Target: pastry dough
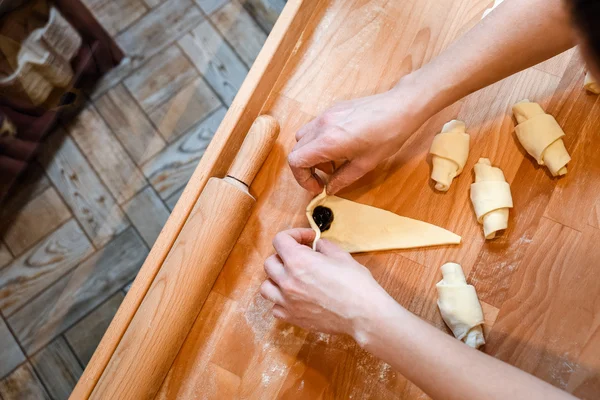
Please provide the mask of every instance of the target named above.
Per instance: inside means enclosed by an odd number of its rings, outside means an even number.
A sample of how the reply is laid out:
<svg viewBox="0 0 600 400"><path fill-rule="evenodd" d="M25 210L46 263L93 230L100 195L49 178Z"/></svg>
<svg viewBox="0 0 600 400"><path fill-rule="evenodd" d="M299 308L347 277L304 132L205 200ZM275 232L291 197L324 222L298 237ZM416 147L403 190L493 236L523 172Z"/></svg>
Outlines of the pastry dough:
<svg viewBox="0 0 600 400"><path fill-rule="evenodd" d="M600 86L595 78L591 75L589 71L587 71L585 77L584 84L584 88L588 91L595 94L600 94Z"/></svg>
<svg viewBox="0 0 600 400"><path fill-rule="evenodd" d="M441 268L443 279L436 284L439 299L437 303L441 313L442 317L457 339L461 340L473 348L478 348L485 343L482 328L484 321L483 311L474 287L467 284L463 271L460 265L455 263L446 263Z"/></svg>
<svg viewBox="0 0 600 400"><path fill-rule="evenodd" d="M424 222L400 216L391 212L351 201L334 196L328 196L324 192L317 196L307 206L306 213L309 223L316 233L313 249L320 237L332 241L348 252L354 253L359 252L410 248L460 243L461 237L440 227Z"/></svg>
<svg viewBox="0 0 600 400"><path fill-rule="evenodd" d="M552 115L546 114L539 104L523 100L513 106L513 112L518 124L514 129L520 142L528 153L536 159L539 165L546 165L553 176L561 176L567 173L566 165L571 159L564 145L562 138L565 134Z"/></svg>
<svg viewBox="0 0 600 400"><path fill-rule="evenodd" d="M489 159L485 158L480 158L478 162L474 167L475 171L475 182L471 186L471 192L470 196L474 207L478 222L483 224L484 234L486 239L493 239L497 231L502 230L507 228L509 212L509 208L513 207L512 197L509 184L505 180L502 170L496 167L492 167Z"/></svg>
<svg viewBox="0 0 600 400"><path fill-rule="evenodd" d="M461 173L466 163L469 152L469 135L465 132L466 128L464 122L456 120L452 120L444 125L441 132L434 137L430 150L433 165L431 177L436 182L435 189L441 191L448 191L453 179Z"/></svg>

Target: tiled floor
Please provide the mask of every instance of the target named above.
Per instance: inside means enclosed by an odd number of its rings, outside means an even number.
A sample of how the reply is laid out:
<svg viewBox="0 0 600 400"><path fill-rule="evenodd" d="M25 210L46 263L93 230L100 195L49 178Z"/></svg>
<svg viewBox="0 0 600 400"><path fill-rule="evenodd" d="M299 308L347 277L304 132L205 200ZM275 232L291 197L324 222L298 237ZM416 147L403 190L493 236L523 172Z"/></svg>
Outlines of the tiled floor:
<svg viewBox="0 0 600 400"><path fill-rule="evenodd" d="M83 0L126 53L128 59L101 82L78 119L49 137L41 153L0 212L0 399L20 399L67 398L125 295L128 285L134 278L259 51L286 0L106 0Z"/></svg>

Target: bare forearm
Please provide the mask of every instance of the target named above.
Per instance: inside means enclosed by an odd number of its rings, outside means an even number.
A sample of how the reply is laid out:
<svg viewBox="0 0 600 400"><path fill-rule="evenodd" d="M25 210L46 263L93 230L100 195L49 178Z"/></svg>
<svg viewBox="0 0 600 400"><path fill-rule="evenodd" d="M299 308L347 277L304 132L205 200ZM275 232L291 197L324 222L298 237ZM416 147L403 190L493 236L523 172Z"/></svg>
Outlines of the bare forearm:
<svg viewBox="0 0 600 400"><path fill-rule="evenodd" d="M431 115L467 95L524 69L533 66L570 48L575 44L568 14L561 0L507 0L466 34L429 63L400 81L398 87L409 85L416 86L421 94L426 112Z"/></svg>
<svg viewBox="0 0 600 400"><path fill-rule="evenodd" d="M458 399L567 399L572 397L547 383L481 352L475 350L450 336L443 333L404 309L388 296L382 295L371 309L376 309L370 315L358 324L355 335L357 342L367 350L388 363L399 372L418 386L433 398Z"/></svg>

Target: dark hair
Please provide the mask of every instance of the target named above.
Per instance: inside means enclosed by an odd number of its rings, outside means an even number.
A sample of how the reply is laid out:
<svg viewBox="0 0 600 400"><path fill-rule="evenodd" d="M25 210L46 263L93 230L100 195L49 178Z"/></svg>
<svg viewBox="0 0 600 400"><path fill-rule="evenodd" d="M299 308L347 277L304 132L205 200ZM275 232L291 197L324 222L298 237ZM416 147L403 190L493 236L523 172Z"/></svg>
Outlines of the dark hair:
<svg viewBox="0 0 600 400"><path fill-rule="evenodd" d="M600 0L568 0L567 2L571 8L575 25L582 35L586 45L588 54L593 58L597 65L600 65Z"/></svg>

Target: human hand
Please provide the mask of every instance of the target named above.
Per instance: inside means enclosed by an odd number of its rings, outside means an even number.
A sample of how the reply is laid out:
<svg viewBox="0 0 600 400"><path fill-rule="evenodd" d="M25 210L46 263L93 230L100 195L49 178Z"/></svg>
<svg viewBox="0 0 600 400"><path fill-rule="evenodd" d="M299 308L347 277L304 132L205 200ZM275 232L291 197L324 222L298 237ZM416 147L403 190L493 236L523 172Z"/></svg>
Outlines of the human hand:
<svg viewBox="0 0 600 400"><path fill-rule="evenodd" d="M322 239L317 242L317 252L309 247L316 235L312 229L298 228L278 233L272 242L277 253L267 258L264 265L268 278L261 286L260 292L263 297L275 303L272 314L277 318L310 330L328 333L344 333L356 338L365 321L377 306L379 300L389 296L375 280L368 269L354 260L349 253L345 252L334 244Z"/></svg>
<svg viewBox="0 0 600 400"><path fill-rule="evenodd" d="M297 143L288 157L288 161L295 178L301 186L314 194L321 192L324 184L314 172L315 167L328 174L332 174L327 185L328 193L333 194L349 185L377 166L382 161L396 153L410 136L430 117L420 105L418 93L411 84L402 81L394 89L380 94L338 103L304 126L296 134Z"/></svg>

